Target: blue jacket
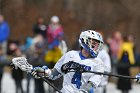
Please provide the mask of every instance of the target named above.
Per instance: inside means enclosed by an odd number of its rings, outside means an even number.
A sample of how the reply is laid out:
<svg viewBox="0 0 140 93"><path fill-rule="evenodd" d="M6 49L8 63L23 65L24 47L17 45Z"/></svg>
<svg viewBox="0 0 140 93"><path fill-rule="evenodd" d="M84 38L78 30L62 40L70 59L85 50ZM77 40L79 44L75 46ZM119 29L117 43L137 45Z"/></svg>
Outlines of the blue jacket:
<svg viewBox="0 0 140 93"><path fill-rule="evenodd" d="M0 23L0 43L7 40L9 36L10 31L9 26L7 23L8 22L2 22L4 23Z"/></svg>

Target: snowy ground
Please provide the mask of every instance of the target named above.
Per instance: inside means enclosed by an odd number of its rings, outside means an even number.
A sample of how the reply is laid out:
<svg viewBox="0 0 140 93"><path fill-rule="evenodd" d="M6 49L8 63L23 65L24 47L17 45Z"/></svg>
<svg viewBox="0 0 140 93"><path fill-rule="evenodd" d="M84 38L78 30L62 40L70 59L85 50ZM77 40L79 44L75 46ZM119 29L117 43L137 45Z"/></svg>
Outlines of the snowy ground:
<svg viewBox="0 0 140 93"><path fill-rule="evenodd" d="M11 74L6 72L5 72L2 79L2 93L15 93L15 87L13 79L11 78ZM116 87L114 83L109 83L107 87L107 93L122 93L120 91L116 89ZM131 93L140 93L140 84L135 84L134 83L133 88L130 92ZM33 93L34 87L33 86L34 82L35 81L31 80L30 93ZM23 89L26 90L26 79L24 79L23 82ZM45 90L47 90L48 86L45 82L44 84L45 86Z"/></svg>

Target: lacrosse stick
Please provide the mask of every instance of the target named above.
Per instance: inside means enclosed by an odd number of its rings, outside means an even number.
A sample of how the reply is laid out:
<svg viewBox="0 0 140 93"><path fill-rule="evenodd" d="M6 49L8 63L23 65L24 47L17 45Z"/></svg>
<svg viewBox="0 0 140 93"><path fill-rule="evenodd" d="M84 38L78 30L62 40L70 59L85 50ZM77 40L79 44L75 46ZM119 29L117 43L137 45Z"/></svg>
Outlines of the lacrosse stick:
<svg viewBox="0 0 140 93"><path fill-rule="evenodd" d="M15 69L18 68L19 68L23 71L28 72L26 73L30 73L33 71L31 71L33 68L33 66L26 61L28 60L24 57L15 57L17 58L13 58L12 61L12 65L14 65ZM38 76L42 79L52 87L57 91L60 93L63 93L58 89L56 88L58 87L56 87L45 78L38 74Z"/></svg>

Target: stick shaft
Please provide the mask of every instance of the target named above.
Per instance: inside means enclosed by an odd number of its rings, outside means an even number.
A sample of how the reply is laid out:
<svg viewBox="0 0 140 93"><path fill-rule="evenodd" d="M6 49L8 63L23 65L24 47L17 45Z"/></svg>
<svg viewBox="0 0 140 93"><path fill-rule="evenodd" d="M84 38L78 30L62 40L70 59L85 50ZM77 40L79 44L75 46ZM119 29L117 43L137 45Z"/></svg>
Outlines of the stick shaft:
<svg viewBox="0 0 140 93"><path fill-rule="evenodd" d="M57 91L60 93L62 93L60 90L51 83L45 78L38 74L39 77L52 87Z"/></svg>
<svg viewBox="0 0 140 93"><path fill-rule="evenodd" d="M119 75L109 73L105 73L92 71L83 71L80 73L92 73L102 75L112 76L115 77L128 79L137 79L137 78L129 76ZM71 72L76 72L74 71L68 71Z"/></svg>
<svg viewBox="0 0 140 93"><path fill-rule="evenodd" d="M137 79L137 78L129 76L119 75L107 73L98 72L90 71L85 71L88 72L98 74L104 75L117 77L121 78L132 79Z"/></svg>

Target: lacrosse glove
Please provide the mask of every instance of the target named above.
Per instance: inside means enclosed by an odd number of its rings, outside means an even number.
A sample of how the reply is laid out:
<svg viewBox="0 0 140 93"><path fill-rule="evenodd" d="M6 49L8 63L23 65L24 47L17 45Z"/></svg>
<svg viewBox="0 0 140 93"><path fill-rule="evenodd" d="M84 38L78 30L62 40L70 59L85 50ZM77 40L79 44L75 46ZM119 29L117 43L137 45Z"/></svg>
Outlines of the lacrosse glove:
<svg viewBox="0 0 140 93"><path fill-rule="evenodd" d="M46 66L42 66L44 67L35 67L33 68L31 73L34 78L39 79L41 77L49 77L51 74L51 70Z"/></svg>
<svg viewBox="0 0 140 93"><path fill-rule="evenodd" d="M140 83L140 73L136 75L137 80L135 81L139 83Z"/></svg>
<svg viewBox="0 0 140 93"><path fill-rule="evenodd" d="M80 71L81 72L90 70L91 68L88 67L84 65L71 61L69 61L69 62L62 65L61 70L63 73L67 73L71 70Z"/></svg>

